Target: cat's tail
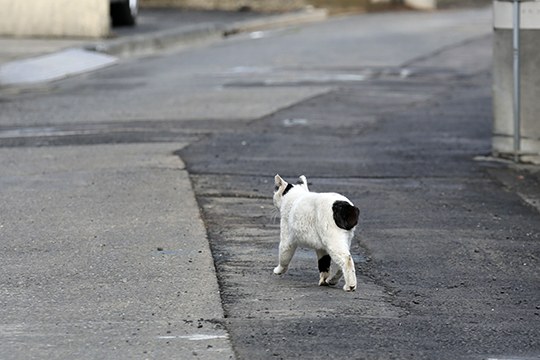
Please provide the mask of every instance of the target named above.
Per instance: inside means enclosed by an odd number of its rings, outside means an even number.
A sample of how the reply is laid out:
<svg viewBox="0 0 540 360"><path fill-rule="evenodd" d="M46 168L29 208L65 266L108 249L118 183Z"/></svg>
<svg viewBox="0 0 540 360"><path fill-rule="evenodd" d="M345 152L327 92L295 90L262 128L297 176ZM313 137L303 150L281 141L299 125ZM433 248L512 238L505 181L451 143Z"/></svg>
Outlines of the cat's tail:
<svg viewBox="0 0 540 360"><path fill-rule="evenodd" d="M309 191L307 178L306 177L305 175L301 175L299 178L299 181L296 183L298 184L305 188L305 190Z"/></svg>

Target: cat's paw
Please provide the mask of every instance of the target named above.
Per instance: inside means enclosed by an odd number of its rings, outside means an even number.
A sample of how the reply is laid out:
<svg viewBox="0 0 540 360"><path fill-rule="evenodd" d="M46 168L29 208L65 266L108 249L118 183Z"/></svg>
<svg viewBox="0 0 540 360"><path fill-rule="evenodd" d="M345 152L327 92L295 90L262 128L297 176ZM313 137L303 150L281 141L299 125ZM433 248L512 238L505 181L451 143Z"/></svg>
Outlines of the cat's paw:
<svg viewBox="0 0 540 360"><path fill-rule="evenodd" d="M339 282L340 278L329 278L331 279L326 279L325 281L327 285L332 286L336 285Z"/></svg>
<svg viewBox="0 0 540 360"><path fill-rule="evenodd" d="M320 279L319 282L319 286L328 286L330 285L327 281L326 279Z"/></svg>
<svg viewBox="0 0 540 360"><path fill-rule="evenodd" d="M343 288L344 291L348 292L352 292L356 290L356 285L349 285L345 284Z"/></svg>
<svg viewBox="0 0 540 360"><path fill-rule="evenodd" d="M286 272L287 268L283 267L279 265L278 266L274 268L273 273L277 275L280 275Z"/></svg>
<svg viewBox="0 0 540 360"><path fill-rule="evenodd" d="M319 286L327 286L330 284L327 282L328 276L328 272L321 272L320 275Z"/></svg>

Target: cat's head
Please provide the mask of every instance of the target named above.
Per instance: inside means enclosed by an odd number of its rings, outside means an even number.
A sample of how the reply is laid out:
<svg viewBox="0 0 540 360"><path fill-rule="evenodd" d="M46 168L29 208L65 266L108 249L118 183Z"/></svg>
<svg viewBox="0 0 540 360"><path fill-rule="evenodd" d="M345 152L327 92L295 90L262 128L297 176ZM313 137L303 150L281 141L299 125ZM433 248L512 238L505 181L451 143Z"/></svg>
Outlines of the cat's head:
<svg viewBox="0 0 540 360"><path fill-rule="evenodd" d="M305 191L309 191L307 178L303 175L299 176L299 181L295 185L288 183L284 180L283 180L278 173L275 177L275 186L273 200L274 204L277 208L281 207L282 198L288 194L293 188L300 188Z"/></svg>

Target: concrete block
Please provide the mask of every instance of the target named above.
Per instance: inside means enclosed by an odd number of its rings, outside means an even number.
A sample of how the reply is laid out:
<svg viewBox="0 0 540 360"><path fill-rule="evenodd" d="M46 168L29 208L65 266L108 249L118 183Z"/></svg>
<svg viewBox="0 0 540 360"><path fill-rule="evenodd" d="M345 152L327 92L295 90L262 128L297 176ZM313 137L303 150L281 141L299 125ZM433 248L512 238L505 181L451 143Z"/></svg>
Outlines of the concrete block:
<svg viewBox="0 0 540 360"><path fill-rule="evenodd" d="M540 29L540 0L533 1L528 1L520 3L520 29ZM494 28L499 29L513 29L513 2L493 1L493 18Z"/></svg>
<svg viewBox="0 0 540 360"><path fill-rule="evenodd" d="M103 37L109 34L110 26L109 0L32 0L0 0L0 35L27 37L41 36L46 37L87 37L94 38Z"/></svg>
<svg viewBox="0 0 540 360"><path fill-rule="evenodd" d="M540 41L540 29L530 29L520 31L521 97L521 146L522 160L527 159L531 162L540 163ZM513 153L514 118L513 113L513 58L512 29L494 29L493 72L493 101L494 111L492 147L495 155L508 155Z"/></svg>

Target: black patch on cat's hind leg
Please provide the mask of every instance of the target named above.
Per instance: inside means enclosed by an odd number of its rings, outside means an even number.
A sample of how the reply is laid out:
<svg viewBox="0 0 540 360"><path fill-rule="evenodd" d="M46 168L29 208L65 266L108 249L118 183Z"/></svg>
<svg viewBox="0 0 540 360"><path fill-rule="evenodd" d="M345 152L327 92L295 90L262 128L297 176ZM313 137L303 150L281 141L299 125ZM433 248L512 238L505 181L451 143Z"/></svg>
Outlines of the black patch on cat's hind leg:
<svg viewBox="0 0 540 360"><path fill-rule="evenodd" d="M330 255L325 255L318 259L318 268L320 272L329 272L331 262L331 258Z"/></svg>
<svg viewBox="0 0 540 360"><path fill-rule="evenodd" d="M317 250L318 263L318 267L320 274L319 282L319 286L328 286L327 279L329 277L329 273L331 261L331 257L323 250Z"/></svg>
<svg viewBox="0 0 540 360"><path fill-rule="evenodd" d="M337 226L345 230L350 230L358 224L358 220L360 211L357 207L352 205L346 201L335 201L332 207L334 220Z"/></svg>

